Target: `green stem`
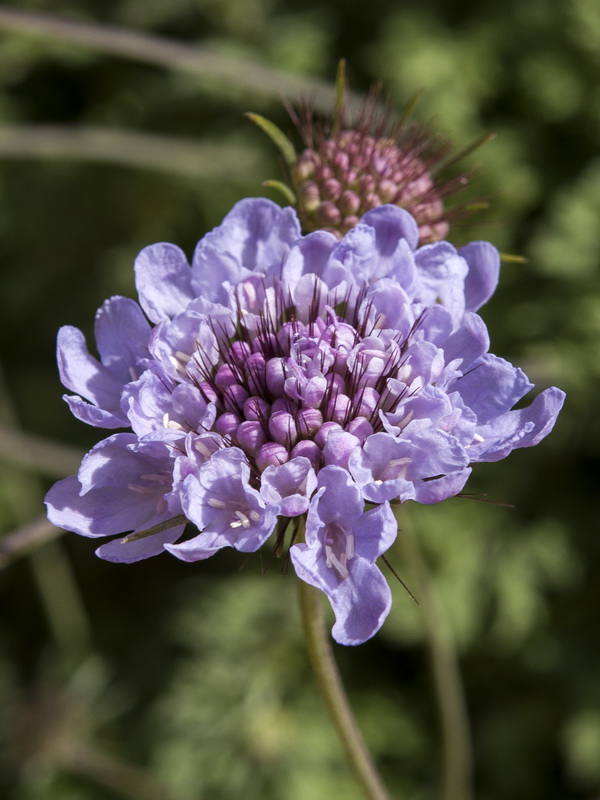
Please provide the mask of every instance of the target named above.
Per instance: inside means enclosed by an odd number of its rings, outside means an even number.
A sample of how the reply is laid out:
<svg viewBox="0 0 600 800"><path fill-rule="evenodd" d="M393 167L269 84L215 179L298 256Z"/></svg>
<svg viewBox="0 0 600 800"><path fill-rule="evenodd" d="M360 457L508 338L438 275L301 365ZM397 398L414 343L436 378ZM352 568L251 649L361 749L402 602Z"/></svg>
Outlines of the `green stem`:
<svg viewBox="0 0 600 800"><path fill-rule="evenodd" d="M298 579L299 602L303 626L309 655L314 672L325 702L342 744L348 761L367 800L389 800L389 796L376 769L353 714L336 665L322 609L321 594L318 590Z"/></svg>
<svg viewBox="0 0 600 800"><path fill-rule="evenodd" d="M458 660L451 631L442 603L428 572L427 565L414 536L403 530L397 540L403 559L413 576L415 591L421 608L424 628L430 652L434 684L439 708L443 746L443 763L442 800L469 800L473 797L472 778L472 749L468 716Z"/></svg>

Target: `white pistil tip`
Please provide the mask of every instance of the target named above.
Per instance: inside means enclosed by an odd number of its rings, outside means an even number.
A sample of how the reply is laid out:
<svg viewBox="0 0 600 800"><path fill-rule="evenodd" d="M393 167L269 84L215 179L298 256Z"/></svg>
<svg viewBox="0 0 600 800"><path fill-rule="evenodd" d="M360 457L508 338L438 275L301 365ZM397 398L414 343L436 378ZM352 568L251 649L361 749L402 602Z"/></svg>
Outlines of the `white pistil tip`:
<svg viewBox="0 0 600 800"><path fill-rule="evenodd" d="M473 437L474 441L480 443L485 441L484 438L484 437L477 433L475 433Z"/></svg>
<svg viewBox="0 0 600 800"><path fill-rule="evenodd" d="M346 556L347 562L353 557L355 552L354 547L354 537L352 534L348 534L346 544Z"/></svg>
<svg viewBox="0 0 600 800"><path fill-rule="evenodd" d="M169 355L169 360L172 365L178 373L184 376L188 376L184 365L176 358L172 355Z"/></svg>
<svg viewBox="0 0 600 800"><path fill-rule="evenodd" d="M219 499L215 498L209 498L206 504L213 508L221 509L225 509L227 504L223 501Z"/></svg>
<svg viewBox="0 0 600 800"><path fill-rule="evenodd" d="M241 526L245 529L249 528L251 523L247 516L242 512L238 510L234 512L239 521L230 523L230 527L237 527Z"/></svg>
<svg viewBox="0 0 600 800"><path fill-rule="evenodd" d="M389 462L389 466L398 466L411 463L412 459L408 457L404 457L402 458L394 459Z"/></svg>
<svg viewBox="0 0 600 800"><path fill-rule="evenodd" d="M176 359L180 361L182 364L186 364L191 360L191 356L181 351L177 350L176 352L175 350L175 355Z"/></svg>
<svg viewBox="0 0 600 800"><path fill-rule="evenodd" d="M163 414L163 427L176 430L184 431L184 427L174 420L170 420L168 413Z"/></svg>
<svg viewBox="0 0 600 800"><path fill-rule="evenodd" d="M133 483L129 483L127 488L132 491L139 493L148 493L153 491L152 487L145 487L138 484Z"/></svg>
<svg viewBox="0 0 600 800"><path fill-rule="evenodd" d="M412 371L412 367L407 363L397 375L397 380L406 383L408 378L410 377Z"/></svg>
<svg viewBox="0 0 600 800"><path fill-rule="evenodd" d="M197 451L207 459L212 455L212 451L208 448L209 447L200 440L197 440L194 446Z"/></svg>
<svg viewBox="0 0 600 800"><path fill-rule="evenodd" d="M327 545L325 546L326 560L326 566L330 568L333 567L343 579L347 578L349 574L347 567L333 552L331 546ZM346 560L347 556L346 554L342 557Z"/></svg>

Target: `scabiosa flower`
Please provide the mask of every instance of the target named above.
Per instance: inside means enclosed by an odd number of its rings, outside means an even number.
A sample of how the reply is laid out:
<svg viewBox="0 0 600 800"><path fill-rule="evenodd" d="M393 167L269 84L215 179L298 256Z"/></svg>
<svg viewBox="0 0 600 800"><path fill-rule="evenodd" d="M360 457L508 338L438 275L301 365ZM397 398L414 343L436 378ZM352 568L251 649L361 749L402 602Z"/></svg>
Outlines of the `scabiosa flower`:
<svg viewBox="0 0 600 800"><path fill-rule="evenodd" d="M79 419L101 427L130 427L103 440L84 459L77 475L56 483L46 497L50 521L88 537L120 535L97 549L99 557L126 563L167 551L185 561L204 560L226 546L245 552L257 551L272 535L279 552L288 526L301 538L288 543L290 558L299 578L325 591L336 614L333 636L344 645L361 643L377 632L390 608L390 590L376 562L396 538L396 525L391 504L401 502L435 503L461 492L474 462L500 460L516 447L535 446L552 428L565 396L556 388L546 389L528 408L511 409L533 387L521 370L490 353L487 329L476 311L494 292L499 270L499 253L487 242L475 242L458 250L445 241L419 247L419 227L411 215L389 203L370 210L341 240L326 230L302 235L296 213L261 198L240 201L217 228L199 241L191 264L174 244L154 244L141 252L135 266L140 305L123 298L111 298L98 313L96 332L100 361L89 354L79 330L62 328L57 350L63 383L79 396L65 398ZM193 535L183 539L186 522L194 523Z"/></svg>

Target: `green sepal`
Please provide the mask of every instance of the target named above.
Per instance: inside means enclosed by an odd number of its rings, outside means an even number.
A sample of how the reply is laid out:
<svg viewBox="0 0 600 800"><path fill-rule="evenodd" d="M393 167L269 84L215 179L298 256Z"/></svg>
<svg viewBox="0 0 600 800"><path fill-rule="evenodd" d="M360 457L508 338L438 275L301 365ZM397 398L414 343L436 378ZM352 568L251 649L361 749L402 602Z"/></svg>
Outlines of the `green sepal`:
<svg viewBox="0 0 600 800"><path fill-rule="evenodd" d="M248 111L245 115L252 121L270 138L280 151L286 163L291 167L297 159L296 151L292 143L279 127L261 115Z"/></svg>
<svg viewBox="0 0 600 800"><path fill-rule="evenodd" d="M477 201L461 206L461 210L470 213L476 212L489 209L490 205L489 201L481 200L482 201Z"/></svg>
<svg viewBox="0 0 600 800"><path fill-rule="evenodd" d="M401 130L410 118L417 104L424 93L425 89L421 88L414 92L405 105L402 111L397 127Z"/></svg>
<svg viewBox="0 0 600 800"><path fill-rule="evenodd" d="M289 186L279 180L269 179L262 182L262 186L272 188L281 192L290 205L295 206L296 204L296 196Z"/></svg>
<svg viewBox="0 0 600 800"><path fill-rule="evenodd" d="M121 544L126 544L144 538L148 537L185 523L189 521L184 515L178 515L173 518L165 521L147 529L130 534L121 539Z"/></svg>
<svg viewBox="0 0 600 800"><path fill-rule="evenodd" d="M508 263L523 264L528 263L529 259L523 256L515 254L500 253L500 258L502 263Z"/></svg>
<svg viewBox="0 0 600 800"><path fill-rule="evenodd" d="M333 125L332 136L337 135L344 115L344 107L346 88L346 62L344 58L339 60L335 84L335 109L333 119Z"/></svg>
<svg viewBox="0 0 600 800"><path fill-rule="evenodd" d="M467 156L483 145L497 137L495 133L487 133L478 138L462 150L454 154L449 158L438 165L431 172L432 175L437 175L449 167L453 165Z"/></svg>

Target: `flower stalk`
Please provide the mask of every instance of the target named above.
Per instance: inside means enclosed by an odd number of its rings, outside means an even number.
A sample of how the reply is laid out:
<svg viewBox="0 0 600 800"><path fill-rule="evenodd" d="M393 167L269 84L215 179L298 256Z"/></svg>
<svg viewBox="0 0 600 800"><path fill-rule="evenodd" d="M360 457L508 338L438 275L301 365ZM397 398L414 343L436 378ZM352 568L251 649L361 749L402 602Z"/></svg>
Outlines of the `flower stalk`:
<svg viewBox="0 0 600 800"><path fill-rule="evenodd" d="M348 762L367 800L390 800L389 796L369 752L353 714L334 658L329 635L327 631L319 591L301 580L297 580L297 584L302 623L311 664L324 700L341 742Z"/></svg>
<svg viewBox="0 0 600 800"><path fill-rule="evenodd" d="M447 619L416 538L404 530L397 540L402 559L411 573L421 608L422 622L431 660L432 677L439 711L443 751L441 800L473 800L472 777L473 760L470 727L458 661Z"/></svg>

